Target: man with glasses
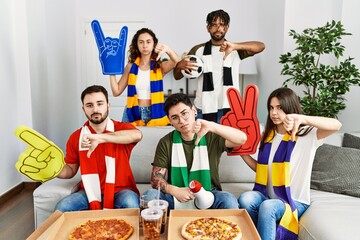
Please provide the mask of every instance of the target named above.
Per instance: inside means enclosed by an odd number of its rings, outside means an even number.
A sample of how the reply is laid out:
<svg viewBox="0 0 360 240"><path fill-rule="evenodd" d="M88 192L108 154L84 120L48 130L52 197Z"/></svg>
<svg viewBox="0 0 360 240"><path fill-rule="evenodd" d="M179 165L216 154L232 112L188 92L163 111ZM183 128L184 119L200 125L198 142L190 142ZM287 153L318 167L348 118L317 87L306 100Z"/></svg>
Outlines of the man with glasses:
<svg viewBox="0 0 360 240"><path fill-rule="evenodd" d="M215 198L211 208L216 209L237 209L238 205L236 197L231 193L222 191L219 176L219 167L220 157L224 151L231 152L232 148L244 144L247 138L245 133L237 129L219 124L214 122L201 119L195 119L197 112L187 95L180 93L176 93L168 97L165 102L164 107L166 113L175 130L164 136L158 143L154 159L151 180L152 189L148 190L144 193L156 197L161 189L160 198L169 202L169 209L190 208L194 208L194 194L189 190L188 185L191 180L196 180L200 182L205 190L211 191Z"/></svg>
<svg viewBox="0 0 360 240"><path fill-rule="evenodd" d="M234 87L239 90L239 64L241 60L254 55L263 51L265 46L262 42L256 41L233 43L226 40L225 36L229 28L230 18L227 12L219 9L208 14L206 19L207 25L207 30L212 38L207 42L194 46L184 58L178 62L173 72L174 76L176 80L183 78L182 70L190 74L191 70L197 70L197 63L190 61L189 55L196 55L200 57L204 63L204 70L202 75L197 78L197 89L194 104L198 113L198 118L201 118L219 123L222 116L230 109L226 95L227 88Z"/></svg>

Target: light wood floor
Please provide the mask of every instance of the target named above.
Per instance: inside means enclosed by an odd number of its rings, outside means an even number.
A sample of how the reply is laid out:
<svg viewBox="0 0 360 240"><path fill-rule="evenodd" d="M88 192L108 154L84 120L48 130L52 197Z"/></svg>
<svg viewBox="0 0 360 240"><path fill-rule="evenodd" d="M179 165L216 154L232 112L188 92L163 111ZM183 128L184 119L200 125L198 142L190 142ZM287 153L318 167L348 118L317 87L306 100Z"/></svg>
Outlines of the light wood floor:
<svg viewBox="0 0 360 240"><path fill-rule="evenodd" d="M0 204L0 240L25 240L34 230L34 218L33 203L33 199L32 195L33 189L24 188L21 192L12 197L5 202Z"/></svg>

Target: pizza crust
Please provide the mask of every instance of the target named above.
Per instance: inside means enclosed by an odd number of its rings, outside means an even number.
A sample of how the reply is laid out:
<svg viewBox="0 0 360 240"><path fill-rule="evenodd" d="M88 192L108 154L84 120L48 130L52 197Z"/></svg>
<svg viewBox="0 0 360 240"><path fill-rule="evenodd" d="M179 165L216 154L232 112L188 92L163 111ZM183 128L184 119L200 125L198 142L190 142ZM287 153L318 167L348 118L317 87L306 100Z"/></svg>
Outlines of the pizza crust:
<svg viewBox="0 0 360 240"><path fill-rule="evenodd" d="M90 239L110 239L125 240L129 238L132 234L134 230L131 224L127 223L125 220L119 219L102 219L98 220L90 220L76 227L72 231L69 236L69 240Z"/></svg>
<svg viewBox="0 0 360 240"><path fill-rule="evenodd" d="M212 217L210 218L201 218L185 223L181 229L181 233L182 237L188 240L211 240L218 239L237 240L241 240L242 234L240 227L235 223L224 219Z"/></svg>

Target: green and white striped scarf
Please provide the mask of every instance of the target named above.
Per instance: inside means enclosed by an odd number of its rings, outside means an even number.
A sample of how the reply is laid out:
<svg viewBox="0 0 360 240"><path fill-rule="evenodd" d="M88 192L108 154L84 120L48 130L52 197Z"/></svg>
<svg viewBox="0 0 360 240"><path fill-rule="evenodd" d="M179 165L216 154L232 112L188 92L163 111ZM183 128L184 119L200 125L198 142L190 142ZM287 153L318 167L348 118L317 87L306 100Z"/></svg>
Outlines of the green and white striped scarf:
<svg viewBox="0 0 360 240"><path fill-rule="evenodd" d="M189 174L188 171L187 164L182 142L181 134L176 129L173 133L172 155L171 172L171 184L180 187L188 187L189 181L196 180L200 182L205 190L211 191L211 181L209 165L208 150L207 152L206 138L205 136L201 138L199 144L194 146L193 155L193 161Z"/></svg>

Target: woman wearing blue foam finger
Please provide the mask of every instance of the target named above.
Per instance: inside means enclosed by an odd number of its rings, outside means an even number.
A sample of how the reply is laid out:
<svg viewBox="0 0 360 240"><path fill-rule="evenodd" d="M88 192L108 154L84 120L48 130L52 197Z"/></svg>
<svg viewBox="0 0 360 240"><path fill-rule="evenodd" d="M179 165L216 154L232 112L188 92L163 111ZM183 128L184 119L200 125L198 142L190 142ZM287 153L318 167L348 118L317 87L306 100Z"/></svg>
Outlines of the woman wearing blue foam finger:
<svg viewBox="0 0 360 240"><path fill-rule="evenodd" d="M136 32L131 42L129 52L129 59L122 76L118 82L115 75L110 75L110 82L113 95L118 96L123 93L126 87L128 88L127 93L127 103L123 118L123 122L129 122L137 126L164 126L170 123L163 109L164 98L163 85L163 75L167 73L174 68L178 60L178 55L165 44L159 43L154 32L147 28L142 28ZM160 57L166 53L170 59L166 61L161 61Z"/></svg>
<svg viewBox="0 0 360 240"><path fill-rule="evenodd" d="M260 143L258 159L257 161L249 155L242 155L243 160L256 172L255 185L253 191L246 192L240 195L238 200L240 208L246 209L250 215L256 226L262 239L297 239L298 231L298 220L307 209L310 203L310 183L312 166L316 150L323 143L323 139L341 129L341 124L338 120L330 118L303 115L297 95L290 88L280 88L273 91L270 95L267 102L268 114L266 125Z"/></svg>

